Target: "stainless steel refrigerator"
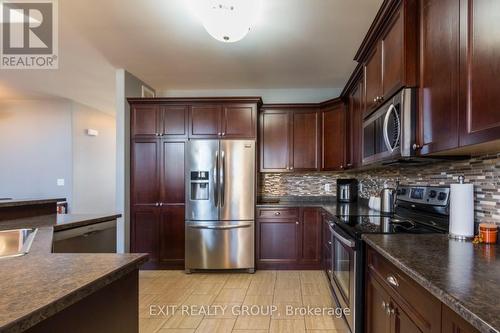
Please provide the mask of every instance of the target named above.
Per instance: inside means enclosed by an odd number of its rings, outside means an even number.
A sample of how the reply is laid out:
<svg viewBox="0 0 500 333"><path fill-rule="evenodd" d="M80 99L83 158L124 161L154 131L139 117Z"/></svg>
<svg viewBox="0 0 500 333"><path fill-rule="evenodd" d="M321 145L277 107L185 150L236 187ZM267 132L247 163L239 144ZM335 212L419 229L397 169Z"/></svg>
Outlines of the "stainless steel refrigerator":
<svg viewBox="0 0 500 333"><path fill-rule="evenodd" d="M186 235L185 250L186 254L185 269L187 273L200 269L246 269L250 272L254 272L255 267L254 254L254 216L255 194L255 141L241 140L190 140L187 145L186 164Z"/></svg>

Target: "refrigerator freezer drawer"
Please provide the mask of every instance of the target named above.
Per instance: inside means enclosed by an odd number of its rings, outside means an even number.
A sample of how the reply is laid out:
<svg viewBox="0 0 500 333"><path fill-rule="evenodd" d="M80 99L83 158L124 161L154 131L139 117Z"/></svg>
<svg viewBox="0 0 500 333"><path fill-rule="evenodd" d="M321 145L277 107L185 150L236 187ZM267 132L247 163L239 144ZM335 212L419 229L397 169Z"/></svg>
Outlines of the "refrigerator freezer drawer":
<svg viewBox="0 0 500 333"><path fill-rule="evenodd" d="M186 223L186 261L185 268L188 270L203 269L254 269L254 221L238 221L236 222L219 222L221 223L208 222Z"/></svg>

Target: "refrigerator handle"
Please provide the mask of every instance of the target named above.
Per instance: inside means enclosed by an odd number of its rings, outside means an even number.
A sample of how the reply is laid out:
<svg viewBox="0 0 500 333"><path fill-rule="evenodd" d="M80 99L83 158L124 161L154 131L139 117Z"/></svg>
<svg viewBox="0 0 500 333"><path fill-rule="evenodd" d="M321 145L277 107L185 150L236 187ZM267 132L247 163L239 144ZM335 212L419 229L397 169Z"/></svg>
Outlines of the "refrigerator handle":
<svg viewBox="0 0 500 333"><path fill-rule="evenodd" d="M214 203L215 207L218 207L219 189L218 185L219 171L219 154L218 150L216 150L215 155L215 161L213 181L214 185Z"/></svg>
<svg viewBox="0 0 500 333"><path fill-rule="evenodd" d="M221 194L220 195L221 197L220 202L220 206L223 207L224 207L225 203L225 152L223 151L221 151L221 167L219 173L220 171L220 189L219 189Z"/></svg>

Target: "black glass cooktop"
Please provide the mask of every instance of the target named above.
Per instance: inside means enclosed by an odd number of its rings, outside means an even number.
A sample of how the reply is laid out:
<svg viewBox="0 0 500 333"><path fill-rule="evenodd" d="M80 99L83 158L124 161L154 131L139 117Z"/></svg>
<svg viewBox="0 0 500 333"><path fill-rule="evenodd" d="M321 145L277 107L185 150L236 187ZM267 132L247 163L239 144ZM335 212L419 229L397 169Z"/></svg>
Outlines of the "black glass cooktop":
<svg viewBox="0 0 500 333"><path fill-rule="evenodd" d="M390 234L397 233L426 234L431 233L445 233L446 231L438 225L433 224L431 220L426 224L408 218L395 215L396 216L337 216L336 223L343 229L353 235L359 236L365 233L386 233Z"/></svg>

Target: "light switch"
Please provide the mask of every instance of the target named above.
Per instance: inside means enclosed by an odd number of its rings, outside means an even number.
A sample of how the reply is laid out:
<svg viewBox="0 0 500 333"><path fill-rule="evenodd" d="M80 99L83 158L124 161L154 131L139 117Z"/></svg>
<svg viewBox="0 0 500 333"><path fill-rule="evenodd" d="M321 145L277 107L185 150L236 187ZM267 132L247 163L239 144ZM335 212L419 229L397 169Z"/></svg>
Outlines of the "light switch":
<svg viewBox="0 0 500 333"><path fill-rule="evenodd" d="M57 186L64 186L65 184L65 179L57 179Z"/></svg>
<svg viewBox="0 0 500 333"><path fill-rule="evenodd" d="M325 192L330 192L331 191L331 187L330 184L325 184L324 188L325 190Z"/></svg>

